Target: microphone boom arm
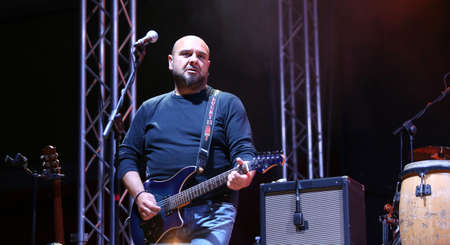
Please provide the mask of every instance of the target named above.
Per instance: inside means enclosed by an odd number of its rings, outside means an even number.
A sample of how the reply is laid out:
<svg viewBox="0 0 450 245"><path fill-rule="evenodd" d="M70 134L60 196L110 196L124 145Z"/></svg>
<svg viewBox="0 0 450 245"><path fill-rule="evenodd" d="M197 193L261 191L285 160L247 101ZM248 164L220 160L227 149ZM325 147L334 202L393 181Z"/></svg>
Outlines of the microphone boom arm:
<svg viewBox="0 0 450 245"><path fill-rule="evenodd" d="M115 119L118 115L118 112L122 107L125 96L125 95L128 90L132 85L134 83L135 79L136 70L145 55L145 50L143 46L141 52L139 52L135 47L131 47L132 59L132 69L129 77L124 88L121 91L121 95L116 105L116 106L111 113L109 117L108 122L103 132L103 137L108 137L112 128ZM140 55L139 56L139 60L137 62L136 59L136 54Z"/></svg>
<svg viewBox="0 0 450 245"><path fill-rule="evenodd" d="M431 102L428 102L426 106L420 111L410 119L404 122L401 127L397 128L394 132L393 130L393 135L397 135L399 133L404 129L405 129L408 131L410 130L409 127L413 126L412 123L413 122L423 116L423 115L427 110L430 107L434 104L440 101L449 93L450 89L450 87L447 87L446 89L441 92L441 95Z"/></svg>

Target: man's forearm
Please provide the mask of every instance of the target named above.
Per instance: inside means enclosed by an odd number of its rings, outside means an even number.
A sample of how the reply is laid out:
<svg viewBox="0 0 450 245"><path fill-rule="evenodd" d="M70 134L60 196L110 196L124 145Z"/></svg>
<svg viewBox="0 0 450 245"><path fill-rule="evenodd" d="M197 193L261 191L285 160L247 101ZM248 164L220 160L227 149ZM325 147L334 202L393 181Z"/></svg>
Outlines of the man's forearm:
<svg viewBox="0 0 450 245"><path fill-rule="evenodd" d="M144 190L144 185L143 187L142 181L140 177L138 172L134 171L129 171L123 176L122 181L123 183L130 193L130 194L134 199L138 193Z"/></svg>

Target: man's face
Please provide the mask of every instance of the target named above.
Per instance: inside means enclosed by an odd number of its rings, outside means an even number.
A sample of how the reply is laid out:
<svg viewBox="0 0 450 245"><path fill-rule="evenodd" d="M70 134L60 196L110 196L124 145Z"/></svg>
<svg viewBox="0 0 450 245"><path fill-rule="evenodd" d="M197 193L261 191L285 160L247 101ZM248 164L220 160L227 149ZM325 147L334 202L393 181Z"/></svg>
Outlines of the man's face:
<svg viewBox="0 0 450 245"><path fill-rule="evenodd" d="M169 69L172 73L176 81L184 81L185 85L189 87L195 85L199 85L199 83L206 82L210 63L209 58L209 48L200 38L193 36L187 36L178 40L175 44L171 55L169 55Z"/></svg>

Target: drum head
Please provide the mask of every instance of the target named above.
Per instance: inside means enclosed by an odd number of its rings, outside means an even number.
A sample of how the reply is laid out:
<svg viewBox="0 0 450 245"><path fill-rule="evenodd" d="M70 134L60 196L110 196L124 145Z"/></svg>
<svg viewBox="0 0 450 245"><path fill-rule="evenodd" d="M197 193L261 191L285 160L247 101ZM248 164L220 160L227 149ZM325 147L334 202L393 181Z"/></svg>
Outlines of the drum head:
<svg viewBox="0 0 450 245"><path fill-rule="evenodd" d="M450 170L450 160L424 160L426 161L421 161L415 162L408 164L404 167L404 171L402 173L402 178L407 175L412 174L416 174L423 173L425 174L430 171L435 170Z"/></svg>

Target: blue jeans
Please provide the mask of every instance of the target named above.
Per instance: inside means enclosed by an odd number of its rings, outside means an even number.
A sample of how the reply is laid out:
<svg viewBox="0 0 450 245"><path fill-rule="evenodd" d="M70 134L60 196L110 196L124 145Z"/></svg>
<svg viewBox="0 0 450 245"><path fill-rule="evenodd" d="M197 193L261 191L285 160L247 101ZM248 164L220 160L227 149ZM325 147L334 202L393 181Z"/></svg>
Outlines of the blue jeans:
<svg viewBox="0 0 450 245"><path fill-rule="evenodd" d="M236 215L236 208L231 203L207 201L207 203L193 206L189 205L182 209L182 215L184 222L184 224L182 228L170 231L160 243L170 243L179 242L197 245L225 245L229 243Z"/></svg>

